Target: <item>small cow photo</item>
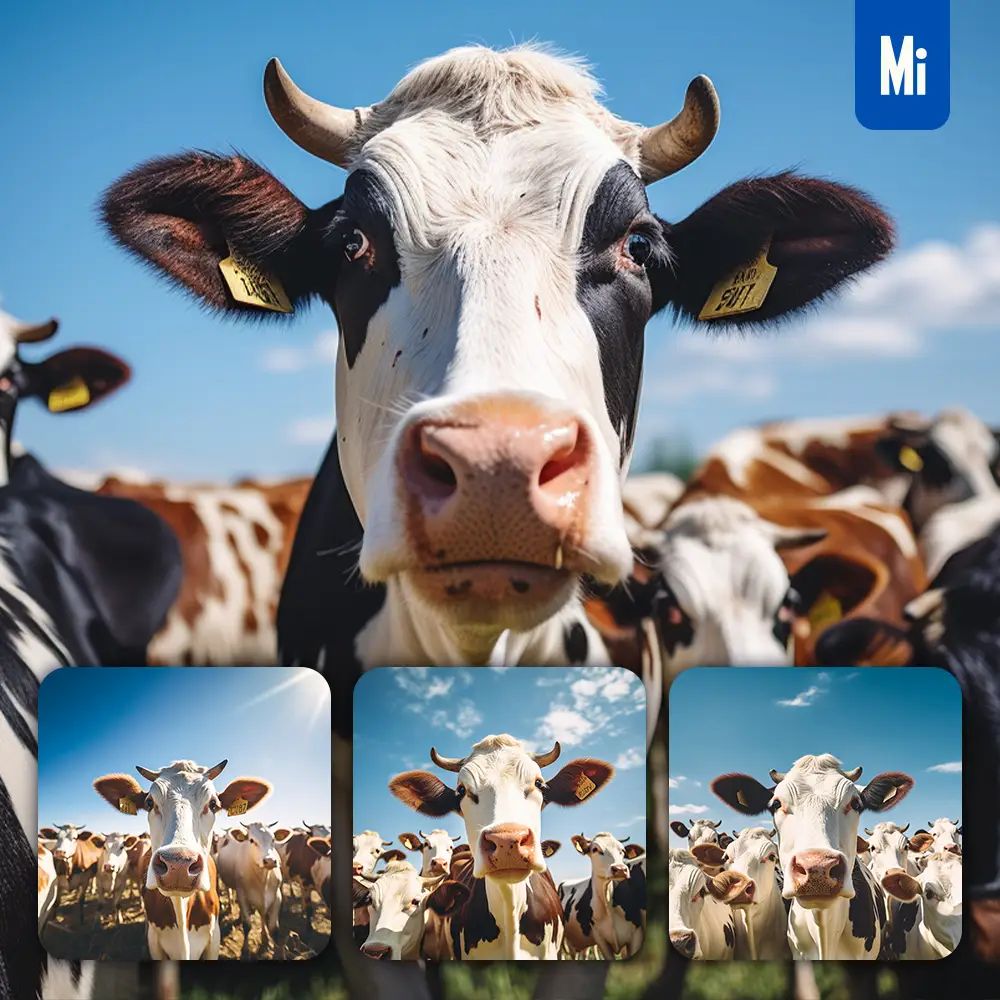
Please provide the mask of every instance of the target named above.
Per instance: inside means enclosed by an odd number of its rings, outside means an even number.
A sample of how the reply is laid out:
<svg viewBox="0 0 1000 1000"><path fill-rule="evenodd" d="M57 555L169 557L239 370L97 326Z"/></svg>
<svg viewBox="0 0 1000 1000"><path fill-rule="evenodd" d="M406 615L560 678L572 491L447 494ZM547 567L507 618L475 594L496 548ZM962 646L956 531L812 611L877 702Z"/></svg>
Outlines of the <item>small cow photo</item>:
<svg viewBox="0 0 1000 1000"><path fill-rule="evenodd" d="M962 709L960 688L952 675L938 668L865 668L859 669L693 668L676 679L670 693L670 769L669 935L672 946L686 957L701 960L936 960L952 954L962 937Z"/></svg>
<svg viewBox="0 0 1000 1000"><path fill-rule="evenodd" d="M328 945L330 932L331 811L331 690L320 673L306 668L148 668L62 668L46 677L39 694L38 884L38 933L43 946L54 957L75 960L294 960L314 957Z"/></svg>
<svg viewBox="0 0 1000 1000"><path fill-rule="evenodd" d="M375 960L612 960L633 957L643 946L646 923L646 700L641 678L621 668L381 668L365 673L355 688L353 888L353 919L356 943L364 954Z"/></svg>

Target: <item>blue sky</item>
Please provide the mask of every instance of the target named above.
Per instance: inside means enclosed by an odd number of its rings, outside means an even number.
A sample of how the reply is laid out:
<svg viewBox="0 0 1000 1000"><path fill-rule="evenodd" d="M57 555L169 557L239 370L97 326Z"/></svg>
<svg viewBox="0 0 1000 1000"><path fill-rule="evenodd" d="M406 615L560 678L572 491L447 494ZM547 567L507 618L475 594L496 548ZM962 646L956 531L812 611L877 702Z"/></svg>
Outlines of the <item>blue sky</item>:
<svg viewBox="0 0 1000 1000"><path fill-rule="evenodd" d="M376 102L414 63L459 44L543 40L590 59L606 88L612 110L648 125L673 117L694 74L709 73L718 88L723 108L720 135L696 165L649 188L654 211L677 220L737 177L791 167L857 184L881 200L899 222L899 258L855 298L760 343L714 343L656 320L649 329L638 455L655 434L682 434L700 451L734 426L765 418L843 415L906 407L931 410L962 400L985 419L1000 424L1000 403L988 374L1000 363L1000 188L997 184L999 75L995 72L995 39L1000 36L1000 3L978 0L952 4L951 120L932 132L868 132L854 118L852 4L773 0L748 16L745 2L716 0L710 6L672 0L633 3L615 19L604 2L510 0L503 4L336 4L247 0L237 8L181 0L169 8L110 0L97 5L46 2L14 5L3 17L7 79L23 83L0 92L0 116L8 149L0 198L0 286L4 309L23 318L62 317L64 327L50 349L86 341L114 349L135 366L133 384L92 411L53 417L31 402L21 412L17 436L53 467L96 470L127 467L184 479L314 472L327 441L333 413L332 316L317 308L287 326L235 326L210 317L113 248L96 226L93 205L104 187L143 159L191 148L240 149L263 162L311 206L339 194L344 172L307 155L284 136L267 113L261 91L263 67L276 54L303 88L346 108Z"/></svg>
<svg viewBox="0 0 1000 1000"><path fill-rule="evenodd" d="M724 820L721 828L730 832L759 823L729 808L709 790L712 779L727 772L748 773L767 785L769 768L787 772L795 760L806 754L833 753L847 770L862 764L861 786L883 771L901 771L914 777L914 787L899 806L883 814L863 813L860 830L882 820L912 825L911 832L940 817L960 818L962 797L961 696L957 681L946 671L934 668L907 669L866 667L860 670L796 668L696 668L681 673L670 690L670 818L687 824L696 819ZM687 842L670 832L670 846L684 846Z"/></svg>
<svg viewBox="0 0 1000 1000"><path fill-rule="evenodd" d="M65 668L48 675L41 686L39 703L39 825L70 823L91 825L93 831L138 833L148 828L144 813L134 818L114 811L93 789L92 782L104 773L131 773L145 788L149 784L135 772L136 764L154 770L184 758L209 767L228 757L229 763L215 784L220 791L236 776L257 776L272 783L273 794L244 818L248 822L329 823L331 815L330 690L322 674L302 668ZM216 830L236 825L240 818L218 817Z"/></svg>
<svg viewBox="0 0 1000 1000"><path fill-rule="evenodd" d="M464 757L475 743L490 734L509 733L534 752L550 749L558 739L562 755L542 773L549 778L575 757L596 757L616 765L615 777L589 802L573 807L546 806L542 815L542 837L562 841L562 849L548 861L556 882L588 876L591 863L576 851L569 839L573 834L593 835L604 830L646 844L645 695L640 678L621 668L517 668L380 668L363 674L355 689L354 780L354 832L372 828L399 848L398 834L440 828L464 839L465 825L456 813L438 821L411 810L388 792L388 780L407 769L423 769L452 784L455 776L432 765L428 753L433 745L442 756Z"/></svg>

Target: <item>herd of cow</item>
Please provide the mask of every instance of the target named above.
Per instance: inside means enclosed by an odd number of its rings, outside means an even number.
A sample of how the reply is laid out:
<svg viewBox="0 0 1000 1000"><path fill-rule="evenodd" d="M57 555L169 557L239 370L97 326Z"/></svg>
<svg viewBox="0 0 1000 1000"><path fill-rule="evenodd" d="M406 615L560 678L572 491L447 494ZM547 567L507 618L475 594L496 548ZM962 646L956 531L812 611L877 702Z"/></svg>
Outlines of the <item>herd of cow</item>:
<svg viewBox="0 0 1000 1000"><path fill-rule="evenodd" d="M76 921L62 925L73 937L47 940L54 953L77 959L102 957L100 942L94 954L93 933L106 924L110 929L122 924L134 898L145 922L148 956L155 959L216 959L220 956L222 922L226 915L243 926L241 960L251 958L251 934L255 913L259 915L260 932L254 957L286 958L287 937L281 930L281 911L288 912L298 888L298 905L307 928L313 931L314 891L330 909L331 831L328 825L306 825L297 828L254 822L214 831L215 815L225 808L230 816L254 807L270 794L270 784L259 779L237 778L219 793L212 783L227 761L208 769L189 761L179 761L155 772L137 768L152 784L146 791L130 775L110 774L94 781L95 790L115 809L129 815L148 812L150 829L139 834L97 833L74 824L44 827L38 833L38 933L41 938L60 909L75 909ZM97 902L90 927L84 918L88 892ZM148 957L139 951L126 957L138 959ZM316 951L310 951L287 957L309 957Z"/></svg>
<svg viewBox="0 0 1000 1000"><path fill-rule="evenodd" d="M891 253L893 221L871 197L847 185L786 172L737 180L678 222L651 213L645 188L694 162L711 144L720 122L718 96L707 76L694 78L674 119L646 128L613 115L599 100L600 87L581 64L533 47L455 49L416 67L380 103L346 110L309 97L273 59L264 73L264 99L278 126L306 152L348 171L343 192L310 209L269 172L245 156L188 152L143 163L116 180L101 198L100 217L111 238L151 269L221 315L286 321L313 300L323 301L337 318L336 430L315 480L203 490L114 480L71 486L10 445L18 399L35 395L55 414L86 407L125 383L130 369L103 351L83 347L29 363L19 348L52 337L56 324L0 323L0 584L2 827L12 846L0 854L0 885L29 905L38 683L54 667L75 665L286 663L319 668L346 691L362 669L382 665L630 665L644 672L653 716L670 675L686 665L799 664L943 665L957 676L966 699L967 787L977 799L964 864L980 918L980 954L1000 960L998 840L1000 493L996 435L968 413L895 414L871 421L787 422L733 432L643 527L637 559L620 489L634 451L646 322L662 311L714 331L767 329L834 295ZM0 987L14 997L37 995L47 964L40 950L3 945ZM349 758L351 699L334 699L336 746ZM768 280L755 292L738 278L752 260L765 261ZM71 968L60 990L89 997L85 973ZM346 872L346 829L331 839L334 868ZM333 812L350 816L346 784ZM5 940L27 941L29 924Z"/></svg>
<svg viewBox="0 0 1000 1000"><path fill-rule="evenodd" d="M670 825L674 833L689 840L687 849L669 849L669 932L672 945L688 958L707 960L936 960L952 954L962 937L963 889L962 829L957 819L940 818L908 837L909 823L880 822L857 832L862 811L883 812L896 806L913 786L913 778L901 772L880 773L862 788L856 784L863 768L845 771L832 755L802 756L786 774L771 770L769 787L744 774L723 774L712 783L713 792L733 809L748 815L771 813L773 825L719 833L721 821L695 820L689 827L677 820Z"/></svg>
<svg viewBox="0 0 1000 1000"><path fill-rule="evenodd" d="M369 829L353 836L353 903L355 940L365 955L378 960L492 960L596 958L606 960L632 957L642 948L646 927L646 848L605 832L571 837L574 848L591 862L591 876L556 884L545 862L559 851L561 842L541 839L541 813L546 805L574 806L586 802L613 778L614 767L593 757L574 760L548 779L541 774L562 752L558 741L548 753L529 753L517 739L503 733L479 740L465 758L444 758L432 747L430 758L441 769L457 774L454 790L430 772L410 771L394 776L388 790L408 806L433 818L457 811L464 821L466 844L442 829L399 834L400 851ZM409 862L406 851L420 854L420 869Z"/></svg>

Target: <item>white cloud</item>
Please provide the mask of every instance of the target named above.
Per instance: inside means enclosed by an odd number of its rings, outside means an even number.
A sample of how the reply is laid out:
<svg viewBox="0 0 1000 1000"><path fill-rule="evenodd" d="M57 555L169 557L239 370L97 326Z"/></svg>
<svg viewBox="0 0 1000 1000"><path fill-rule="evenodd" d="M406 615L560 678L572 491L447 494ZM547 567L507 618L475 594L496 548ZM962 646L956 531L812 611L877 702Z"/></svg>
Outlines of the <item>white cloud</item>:
<svg viewBox="0 0 1000 1000"><path fill-rule="evenodd" d="M669 788L675 788L679 787L680 783L685 781L688 779L684 776L679 776L676 778L668 778L668 784Z"/></svg>
<svg viewBox="0 0 1000 1000"><path fill-rule="evenodd" d="M457 708L448 710L441 709L434 712L430 719L431 725L447 729L453 732L461 738L466 738L473 734L483 720L483 718L471 700L465 699L458 703Z"/></svg>
<svg viewBox="0 0 1000 1000"><path fill-rule="evenodd" d="M793 699L782 700L778 700L777 704L786 707L807 707L813 704L816 698L823 694L827 693L827 689L821 686L813 685L796 695Z"/></svg>
<svg viewBox="0 0 1000 1000"><path fill-rule="evenodd" d="M594 731L595 727L593 723L580 713L567 707L555 707L549 711L540 723L537 734L539 739L559 742L568 746L578 745Z"/></svg>
<svg viewBox="0 0 1000 1000"><path fill-rule="evenodd" d="M320 332L314 340L313 344L307 347L284 345L270 348L264 352L261 358L261 367L266 371L278 374L294 373L309 367L335 364L339 339L336 330Z"/></svg>
<svg viewBox="0 0 1000 1000"><path fill-rule="evenodd" d="M536 686L541 687L548 687L560 685L564 683L564 678L557 676L551 677L543 677L536 680Z"/></svg>
<svg viewBox="0 0 1000 1000"><path fill-rule="evenodd" d="M287 438L291 444L303 445L325 444L332 438L335 426L335 418L331 416L301 418L292 422L287 431Z"/></svg>
<svg viewBox="0 0 1000 1000"><path fill-rule="evenodd" d="M615 767L622 770L625 770L645 765L645 754L635 748L631 748L619 755L615 763Z"/></svg>
<svg viewBox="0 0 1000 1000"><path fill-rule="evenodd" d="M669 815L700 815L710 811L710 807L701 805L689 804L681 805L669 805Z"/></svg>
<svg viewBox="0 0 1000 1000"><path fill-rule="evenodd" d="M640 814L630 818L627 820L615 824L615 829L626 829L637 824L645 824L647 819L646 814Z"/></svg>
<svg viewBox="0 0 1000 1000"><path fill-rule="evenodd" d="M930 771L945 773L962 773L962 761L957 761L955 762L948 762L932 766L926 769Z"/></svg>

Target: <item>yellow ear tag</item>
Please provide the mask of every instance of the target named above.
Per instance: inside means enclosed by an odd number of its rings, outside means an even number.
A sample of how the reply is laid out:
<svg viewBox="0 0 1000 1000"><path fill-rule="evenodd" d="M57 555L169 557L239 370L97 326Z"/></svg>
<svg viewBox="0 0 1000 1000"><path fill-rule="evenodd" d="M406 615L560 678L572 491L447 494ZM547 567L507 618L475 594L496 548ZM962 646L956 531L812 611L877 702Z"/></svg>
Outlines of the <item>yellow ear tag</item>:
<svg viewBox="0 0 1000 1000"><path fill-rule="evenodd" d="M577 784L575 791L576 797L581 801L585 799L596 789L596 785L586 774L582 774Z"/></svg>
<svg viewBox="0 0 1000 1000"><path fill-rule="evenodd" d="M766 261L771 241L769 239L754 261L739 268L716 283L698 317L699 320L709 320L752 311L761 307L777 273L777 268Z"/></svg>
<svg viewBox="0 0 1000 1000"><path fill-rule="evenodd" d="M90 389L81 377L77 376L64 385L50 391L47 402L48 409L55 413L81 408L87 405L91 399Z"/></svg>
<svg viewBox="0 0 1000 1000"><path fill-rule="evenodd" d="M130 815L137 815L137 805L129 798L123 797L119 799L119 808L120 812Z"/></svg>
<svg viewBox="0 0 1000 1000"><path fill-rule="evenodd" d="M227 814L230 816L246 814L248 807L248 802L241 797L236 799L227 810Z"/></svg>
<svg viewBox="0 0 1000 1000"><path fill-rule="evenodd" d="M743 806L748 808L748 804L742 792L743 791L737 791L737 801Z"/></svg>
<svg viewBox="0 0 1000 1000"><path fill-rule="evenodd" d="M915 473L921 471L924 464L922 459L918 453L912 448L904 445L900 450L898 457L900 464L905 468Z"/></svg>
<svg viewBox="0 0 1000 1000"><path fill-rule="evenodd" d="M282 286L276 277L262 270L232 249L230 245L230 256L220 261L219 268L234 299L245 304L285 313L292 313L294 310Z"/></svg>
<svg viewBox="0 0 1000 1000"><path fill-rule="evenodd" d="M811 607L808 616L810 624L814 630L822 629L842 619L843 613L841 602L827 591L823 591Z"/></svg>

